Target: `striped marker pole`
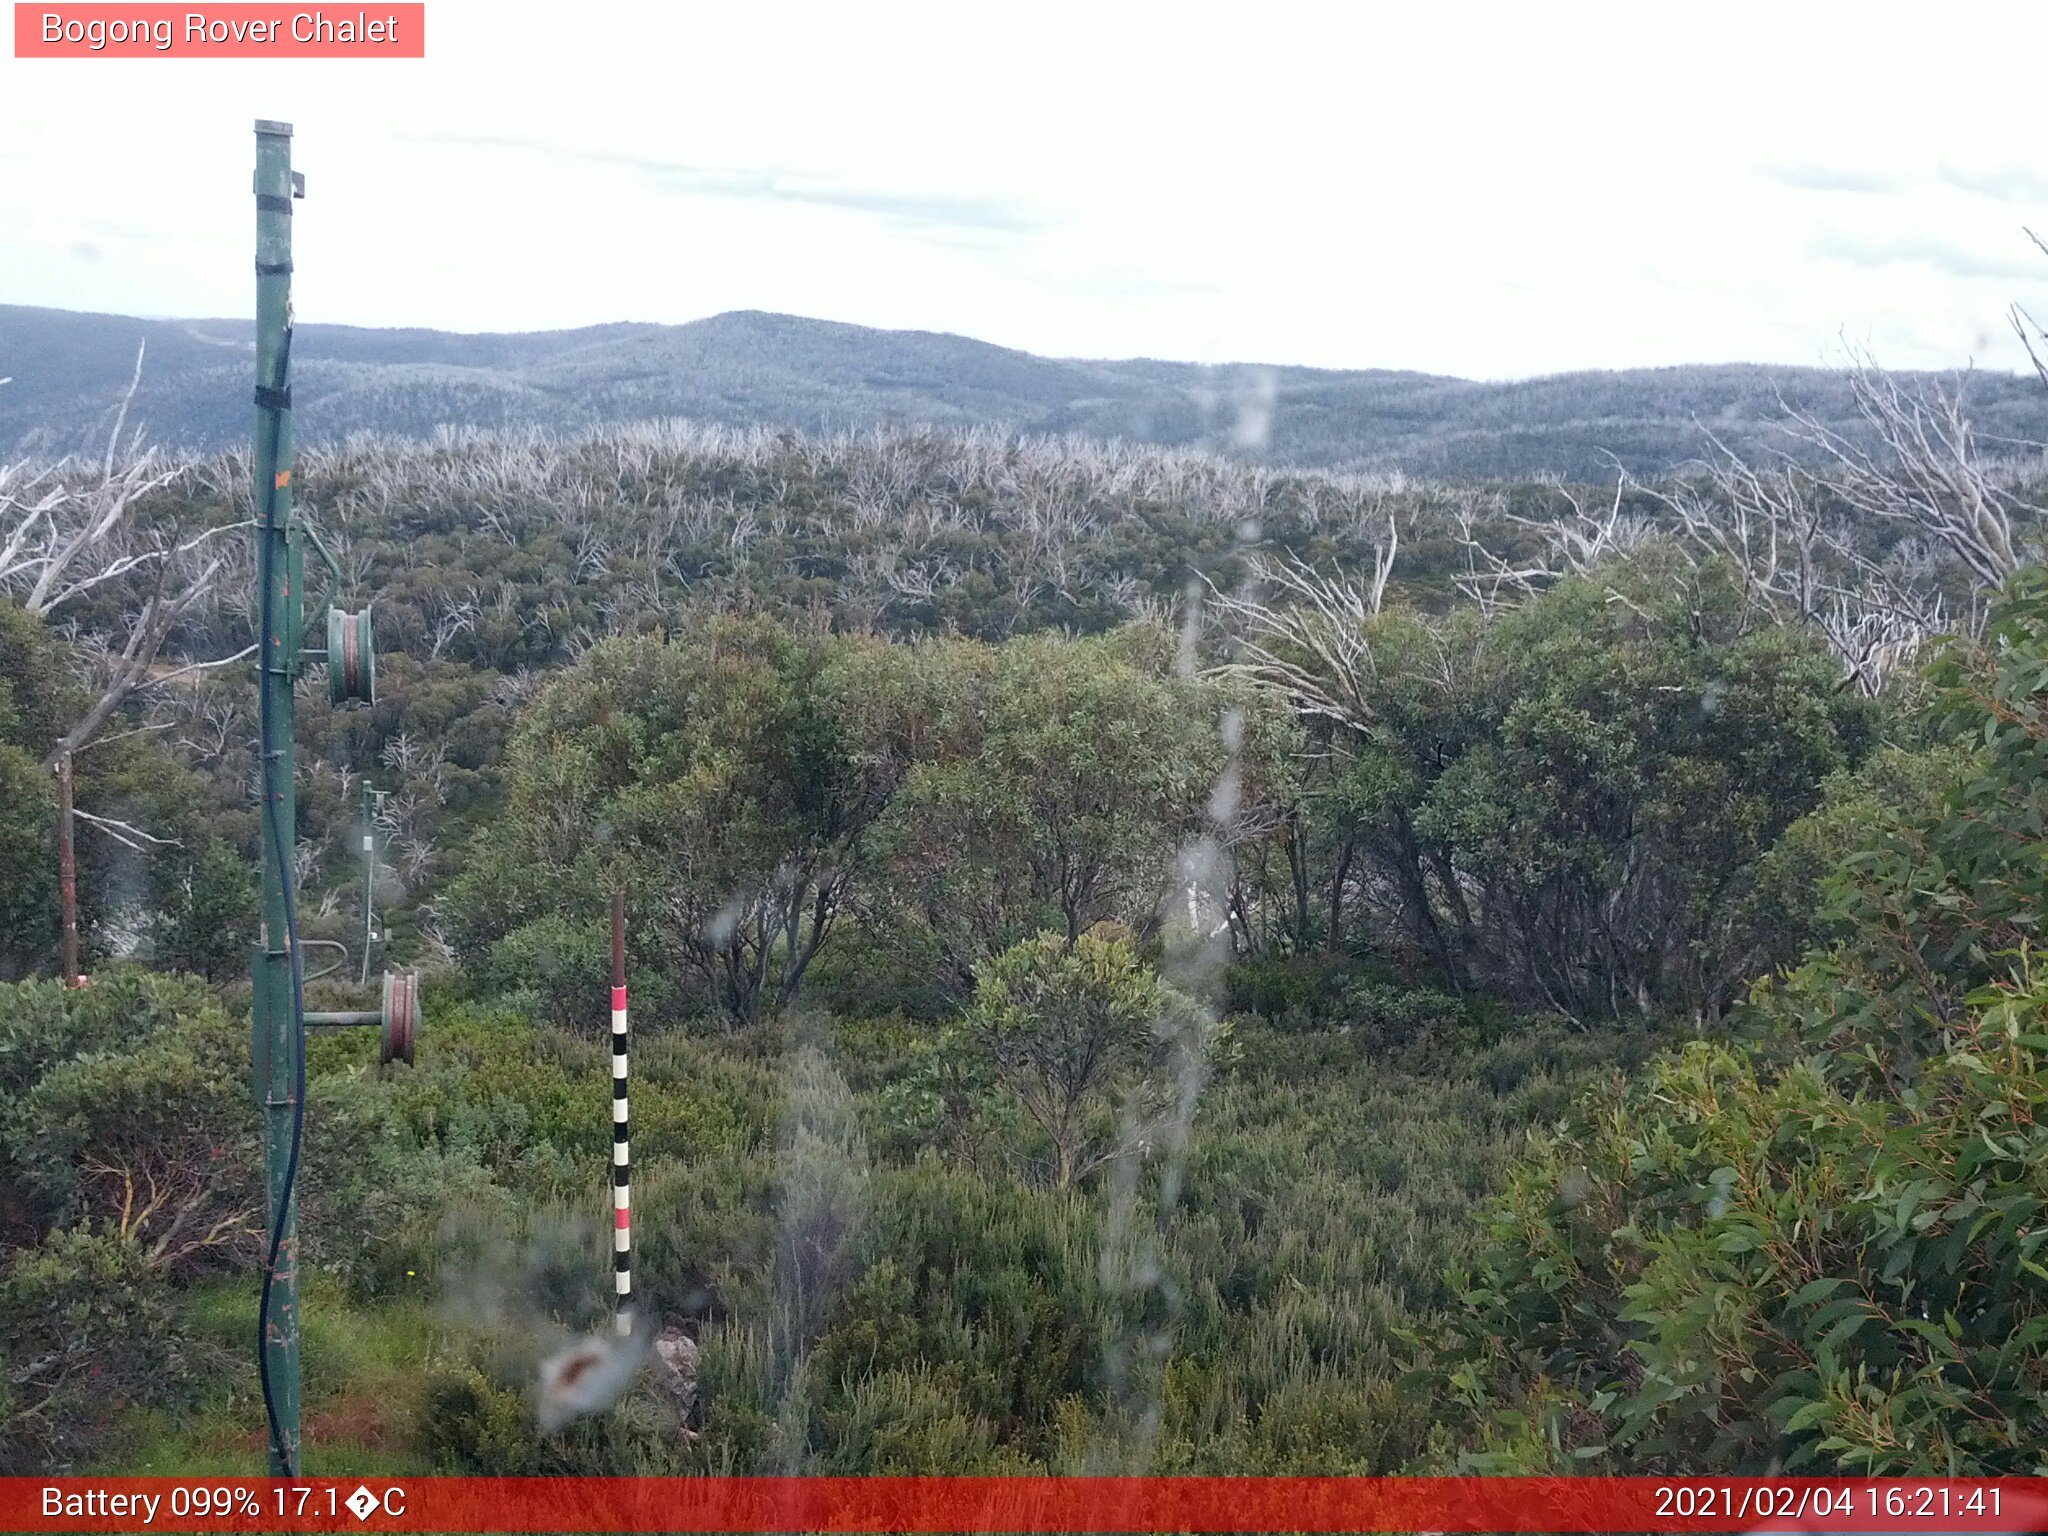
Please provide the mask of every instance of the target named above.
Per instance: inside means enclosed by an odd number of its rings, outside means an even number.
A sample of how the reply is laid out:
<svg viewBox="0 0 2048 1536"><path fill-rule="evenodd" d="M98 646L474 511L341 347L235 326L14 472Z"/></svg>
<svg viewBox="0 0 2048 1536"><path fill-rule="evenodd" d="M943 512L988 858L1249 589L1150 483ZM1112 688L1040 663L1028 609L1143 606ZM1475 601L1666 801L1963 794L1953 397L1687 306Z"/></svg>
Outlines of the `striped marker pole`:
<svg viewBox="0 0 2048 1536"><path fill-rule="evenodd" d="M622 891L613 893L611 916L612 958L611 1023L613 1090L613 1131L612 1176L614 1215L614 1260L616 1295L616 1335L626 1338L632 1331L630 1172L628 1103L628 1022L624 943L624 897Z"/></svg>

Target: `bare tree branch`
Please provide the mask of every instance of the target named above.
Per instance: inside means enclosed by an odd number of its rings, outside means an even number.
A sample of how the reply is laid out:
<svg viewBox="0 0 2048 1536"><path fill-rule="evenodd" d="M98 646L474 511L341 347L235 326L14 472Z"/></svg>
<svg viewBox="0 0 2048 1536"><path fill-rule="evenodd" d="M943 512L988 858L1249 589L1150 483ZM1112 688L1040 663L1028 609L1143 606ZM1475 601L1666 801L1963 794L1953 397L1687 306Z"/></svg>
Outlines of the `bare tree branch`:
<svg viewBox="0 0 2048 1536"><path fill-rule="evenodd" d="M101 830L125 846L139 852L147 852L146 844L164 847L183 847L179 840L158 837L135 827L126 821L102 817L74 808L72 813L75 818Z"/></svg>
<svg viewBox="0 0 2048 1536"><path fill-rule="evenodd" d="M1237 653L1216 672L1277 690L1291 699L1299 711L1361 731L1374 719L1373 695L1377 674L1368 623L1381 609L1398 548L1398 530L1389 516L1386 540L1375 548L1374 574L1365 586L1328 576L1291 556L1253 556L1251 588L1276 588L1283 601L1211 588L1217 612L1238 629Z"/></svg>

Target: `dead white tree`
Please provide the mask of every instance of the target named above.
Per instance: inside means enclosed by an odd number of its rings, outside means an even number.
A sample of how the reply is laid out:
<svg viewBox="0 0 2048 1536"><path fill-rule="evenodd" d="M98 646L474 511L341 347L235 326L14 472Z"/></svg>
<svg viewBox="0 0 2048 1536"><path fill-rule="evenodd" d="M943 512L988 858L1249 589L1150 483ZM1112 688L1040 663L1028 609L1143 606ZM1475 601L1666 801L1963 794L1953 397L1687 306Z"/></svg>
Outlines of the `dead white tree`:
<svg viewBox="0 0 2048 1536"><path fill-rule="evenodd" d="M1538 592L1569 576L1586 574L1605 561L1637 549L1657 532L1651 520L1627 508L1628 477L1618 470L1614 494L1604 509L1588 506L1576 489L1551 476L1547 482L1569 512L1549 520L1496 511L1498 520L1537 536L1539 552L1533 557L1509 560L1487 545L1478 532L1481 504L1469 499L1459 502L1452 513L1467 560L1467 570L1454 579L1462 592L1490 616L1507 603Z"/></svg>
<svg viewBox="0 0 2048 1536"><path fill-rule="evenodd" d="M2037 341L2048 342L2048 335L2025 308L2016 303L2010 307L2008 318L2021 343L2026 350L2037 375L2044 384L2048 384L2048 367L2036 345ZM2036 248L2048 255L2048 243L2030 228L2024 230Z"/></svg>
<svg viewBox="0 0 2048 1536"><path fill-rule="evenodd" d="M1476 508L1465 508L1457 518L1468 565L1458 585L1488 611L1598 566L1654 537L1669 537L1689 561L1719 560L1734 571L1759 619L1805 625L1818 633L1842 667L1845 682L1874 695L1937 634L1981 624L1986 593L2041 550L2041 516L1977 448L1959 387L1913 393L1863 355L1852 354L1847 377L1864 430L1860 442L1808 412L1782 406L1789 447L1767 464L1751 463L1707 432L1713 456L1665 487L1637 485L1618 469L1614 498L1604 511L1590 511L1568 487L1556 488L1570 511L1553 522L1502 514L1496 519L1536 533L1538 554L1509 560L1482 538ZM1631 490L1661 508L1657 517L1628 511ZM1958 587L1972 594L1968 612L1953 612Z"/></svg>
<svg viewBox="0 0 2048 1536"><path fill-rule="evenodd" d="M1842 668L1845 680L1874 697L1932 636L1949 629L1951 621L1939 582L1943 561L1925 558L1925 543L1905 540L1884 559L1869 553L1857 535L1855 514L1839 493L1838 481L1789 459L1774 468L1758 470L1711 437L1718 456L1696 477L1670 492L1649 491L1668 510L1682 547L1694 558L1718 558L1737 575L1751 609L1770 622L1804 625L1818 632Z"/></svg>
<svg viewBox="0 0 2048 1536"><path fill-rule="evenodd" d="M1794 433L1834 465L1833 486L1852 512L1874 520L1904 524L1941 544L1983 589L1998 585L2028 558L2038 540L2037 513L2009 489L1976 448L1961 388L1937 386L1923 394L1910 394L1866 356L1854 354L1848 376L1858 411L1879 447L1875 453L1855 444L1808 413L1787 412Z"/></svg>
<svg viewBox="0 0 2048 1536"><path fill-rule="evenodd" d="M474 628L483 613L477 595L476 588L472 585L465 596L437 590L430 598L428 604L432 618L432 631L430 639L430 659L439 660L451 644L464 633Z"/></svg>
<svg viewBox="0 0 2048 1536"><path fill-rule="evenodd" d="M955 584L959 579L959 571L951 557L941 556L934 559L923 558L900 565L892 563L884 569L883 575L890 589L898 595L916 602L935 602L941 592Z"/></svg>
<svg viewBox="0 0 2048 1536"><path fill-rule="evenodd" d="M12 594L26 611L46 621L117 582L129 597L129 610L104 650L93 702L44 752L44 767L54 771L60 759L87 743L140 686L167 679L153 675L163 646L174 629L213 594L230 557L220 541L247 522L191 529L174 522L141 525L133 514L144 498L177 482L184 469L120 439L143 358L139 349L134 379L122 401L105 453L97 465L71 460L41 467L23 461L0 466L0 593ZM184 667L225 665L251 653L253 646L234 657Z"/></svg>
<svg viewBox="0 0 2048 1536"><path fill-rule="evenodd" d="M1282 694L1304 715L1326 719L1353 730L1367 730L1375 716L1376 667L1369 621L1380 612L1398 551L1398 528L1390 515L1384 541L1375 547L1373 576L1363 583L1330 576L1291 556L1254 555L1247 584L1234 593L1209 585L1214 613L1235 633L1235 654L1213 674L1238 678Z"/></svg>
<svg viewBox="0 0 2048 1536"><path fill-rule="evenodd" d="M119 404L104 454L97 463L73 458L41 467L24 461L0 466L0 594L10 595L29 613L47 622L111 594L120 594L125 610L113 634L98 633L99 644L76 651L90 662L90 702L45 748L41 762L57 779L60 882L60 963L67 982L78 974L74 826L79 819L119 837L115 823L78 812L73 802L73 759L137 691L173 677L240 658L188 664L165 675L157 662L167 640L214 592L230 557L223 537L244 523L191 528L174 519L142 523L134 514L145 498L171 485L186 471L121 438L142 370L144 352L139 348L133 377Z"/></svg>
<svg viewBox="0 0 2048 1536"><path fill-rule="evenodd" d="M1716 460L1706 467L1705 495L1670 500L1691 543L1728 557L1756 597L1775 614L1817 628L1857 688L1874 694L1933 637L1957 628L1974 633L1982 623L1989 591L2041 551L2041 512L2018 494L2004 472L1977 449L1961 386L1940 386L1913 394L1862 354L1852 354L1847 379L1871 446L1856 442L1810 413L1786 409L1786 430L1803 454L1787 453L1775 468L1756 470L1715 440ZM1883 550L1877 532L1903 525L1904 534ZM1966 612L1951 611L1958 587L1970 595ZM1818 462L1818 470L1800 465L1801 456Z"/></svg>

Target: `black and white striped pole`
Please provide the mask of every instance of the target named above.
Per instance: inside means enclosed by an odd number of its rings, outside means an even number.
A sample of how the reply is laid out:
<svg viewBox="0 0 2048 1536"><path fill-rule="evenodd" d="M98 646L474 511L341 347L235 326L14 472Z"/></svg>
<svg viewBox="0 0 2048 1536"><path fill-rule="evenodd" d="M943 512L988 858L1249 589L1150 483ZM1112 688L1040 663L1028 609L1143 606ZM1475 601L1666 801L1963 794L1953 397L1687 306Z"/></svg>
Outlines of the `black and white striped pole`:
<svg viewBox="0 0 2048 1536"><path fill-rule="evenodd" d="M611 915L612 965L611 1016L613 1115L612 1179L614 1214L614 1262L616 1297L615 1330L622 1339L632 1333L632 1310L628 1056L628 1000L625 969L623 892L613 893Z"/></svg>

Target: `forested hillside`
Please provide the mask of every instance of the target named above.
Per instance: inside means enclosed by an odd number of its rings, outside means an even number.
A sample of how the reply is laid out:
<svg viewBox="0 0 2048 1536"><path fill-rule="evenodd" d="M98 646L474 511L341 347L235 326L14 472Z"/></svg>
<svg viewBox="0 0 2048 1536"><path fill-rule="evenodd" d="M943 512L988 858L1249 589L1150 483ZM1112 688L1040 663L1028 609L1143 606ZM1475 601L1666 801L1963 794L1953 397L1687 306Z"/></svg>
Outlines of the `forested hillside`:
<svg viewBox="0 0 2048 1536"><path fill-rule="evenodd" d="M673 416L728 426L777 425L830 433L884 426L975 427L1209 450L1278 466L1392 469L1428 476L1605 478L1616 464L1648 477L1710 454L1710 434L1747 457L1806 448L1778 427L1788 405L1860 440L1865 428L1843 377L1829 370L1727 365L1575 374L1491 384L1411 372L1046 358L947 334L884 331L784 315L742 311L678 326L619 324L566 332L478 335L305 324L297 328L293 364L304 432L331 444L357 432L427 438L443 426L577 430ZM0 432L0 451L57 454L103 443L111 409L147 348L130 423L165 447L208 452L241 442L248 430L243 402L253 345L247 322L149 320L0 306ZM1968 414L1992 451L2026 455L2047 437L2033 381L1990 371L1968 380Z"/></svg>
<svg viewBox="0 0 2048 1536"><path fill-rule="evenodd" d="M427 985L416 1065L381 1064L355 1031L312 1041L303 1181L308 1470L795 1472L2048 1471L2042 985L2035 953L2048 653L2040 477L1988 450L1957 403L1869 373L1835 381L1842 423L1790 421L1809 468L1719 454L1690 475L1435 482L975 428L844 432L664 425L317 442L298 461L299 507L338 556L340 596L376 614L377 703L335 707L316 666L299 683L300 913L305 936L350 947L307 1005L353 1007L364 898L358 807L375 784L376 965L418 966ZM251 1471L266 1445L251 1342L263 1215L246 1023L256 841L248 463L231 454L10 463L0 477L0 1282L0 1466ZM543 1362L574 1342L610 1349L608 903L627 908L637 1292L649 1331L601 1401L550 1396ZM59 982L59 766L75 791L82 988ZM991 401L1024 398L1045 369L1104 368L999 355L977 376ZM347 363L340 338L300 376L301 403ZM469 338L475 368L510 368L521 340Z"/></svg>

